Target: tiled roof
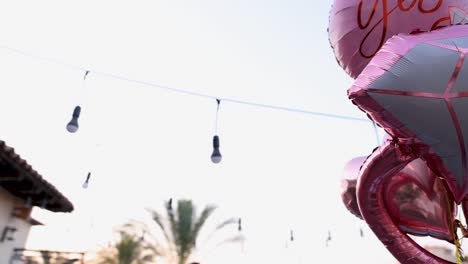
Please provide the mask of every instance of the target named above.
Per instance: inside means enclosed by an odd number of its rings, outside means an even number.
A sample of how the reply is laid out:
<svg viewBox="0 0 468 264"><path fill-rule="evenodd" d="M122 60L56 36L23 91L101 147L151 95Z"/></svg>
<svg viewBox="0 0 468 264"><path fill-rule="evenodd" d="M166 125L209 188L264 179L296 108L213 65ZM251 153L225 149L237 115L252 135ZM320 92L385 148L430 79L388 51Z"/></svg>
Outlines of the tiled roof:
<svg viewBox="0 0 468 264"><path fill-rule="evenodd" d="M72 203L50 183L48 182L23 159L19 155L15 153L14 149L6 145L5 142L0 140L0 186L2 187L15 196L26 200L30 199L32 205L42 207L45 209L55 212L70 212L74 210Z"/></svg>

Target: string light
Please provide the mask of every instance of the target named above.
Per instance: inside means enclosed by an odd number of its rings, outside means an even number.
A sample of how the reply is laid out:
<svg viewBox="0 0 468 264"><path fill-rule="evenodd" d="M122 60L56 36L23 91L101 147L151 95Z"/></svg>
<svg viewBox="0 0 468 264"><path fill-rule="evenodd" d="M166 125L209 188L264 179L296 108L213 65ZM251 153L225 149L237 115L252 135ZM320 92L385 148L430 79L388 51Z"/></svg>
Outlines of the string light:
<svg viewBox="0 0 468 264"><path fill-rule="evenodd" d="M80 106L76 106L74 109L73 113L72 118L69 123L68 123L66 127L67 131L71 133L75 133L78 129L79 127L78 120L80 116L81 111L81 107Z"/></svg>
<svg viewBox="0 0 468 264"><path fill-rule="evenodd" d="M294 241L294 237L293 230L290 230L290 241L293 242Z"/></svg>
<svg viewBox="0 0 468 264"><path fill-rule="evenodd" d="M75 133L79 128L78 120L80 116L81 112L81 106L77 105L74 109L71 121L67 124L66 128L68 132L73 133ZM86 79L88 75L91 72L88 70L86 70L83 79L83 88L85 85Z"/></svg>
<svg viewBox="0 0 468 264"><path fill-rule="evenodd" d="M84 189L87 189L88 187L91 174L91 172L89 172L87 176L85 181L82 186Z"/></svg>
<svg viewBox="0 0 468 264"><path fill-rule="evenodd" d="M96 75L99 75L118 80L155 88L168 91L192 96L201 97L227 102L262 108L266 108L283 111L299 113L316 116L361 122L371 122L369 119L346 116L320 112L310 111L302 109L252 102L229 98L222 98L207 94L200 93L178 88L129 78L119 75L107 72L94 70L90 70L82 66L75 65L51 58L39 56L17 49L5 46L0 46L1 49L27 57L38 60L40 60L76 70L81 70L86 72L84 78L85 81L87 76L91 72ZM76 106L74 111L73 118L67 126L67 130L71 133L75 133L78 129L78 120L81 110L80 106ZM222 157L220 153L213 153L215 154L212 158L212 162L216 163L220 162ZM213 138L213 145L217 145L219 149L219 138ZM375 124L373 124L375 131L376 129Z"/></svg>
<svg viewBox="0 0 468 264"><path fill-rule="evenodd" d="M218 116L220 104L220 99L216 99L217 105L216 115L215 126L215 135L213 138L213 151L211 157L211 161L216 164L222 161L222 156L220 152L220 147L219 136L217 135L218 125Z"/></svg>
<svg viewBox="0 0 468 264"><path fill-rule="evenodd" d="M330 246L329 245L329 243L332 239L331 233L329 229L328 234L326 241L326 247Z"/></svg>
<svg viewBox="0 0 468 264"><path fill-rule="evenodd" d="M84 82L89 73L91 73L122 81L128 82L160 89L177 93L198 97L202 97L210 99L216 99L217 104L216 119L216 132L213 138L213 152L211 156L212 163L219 163L223 159L219 149L220 145L219 138L217 134L218 117L219 107L221 101L250 106L290 112L300 113L315 116L361 122L371 122L374 128L374 130L378 143L380 143L376 124L368 119L320 112L310 111L302 109L260 103L227 98L217 97L212 95L195 92L187 90L149 82L142 81L125 77L117 74L94 70L89 70L84 67L62 62L58 60L50 58L37 56L20 50L4 46L0 46L3 49L23 56L48 62L77 70L85 71ZM81 113L81 108L78 104L74 109L72 118L66 127L67 131L74 134L79 128L78 120ZM89 172L82 188L88 188L91 172ZM25 206L32 207L32 202L31 197L28 197L25 203ZM328 236L326 240L326 245L328 248L328 243L332 240L330 231L328 231ZM238 218L238 230L242 231L241 218ZM293 230L290 230L290 241L294 241L294 237ZM172 211L172 197L168 203L168 209ZM360 231L361 237L363 237L363 232L361 228ZM47 202L48 201L43 201L44 208Z"/></svg>
<svg viewBox="0 0 468 264"><path fill-rule="evenodd" d="M242 230L242 220L240 217L238 220L238 231L241 232Z"/></svg>
<svg viewBox="0 0 468 264"><path fill-rule="evenodd" d="M220 145L219 140L219 138L216 134L213 138L213 151L211 157L211 161L216 164L222 161L222 156L219 149Z"/></svg>
<svg viewBox="0 0 468 264"><path fill-rule="evenodd" d="M0 46L0 48L19 55L33 59L40 60L72 69L77 70L84 71L109 78L155 88L182 94L211 99L218 99L227 102L262 108L267 108L277 110L300 113L304 114L330 118L340 119L361 122L372 122L368 119L327 113L304 110L304 109L286 107L274 105L253 102L234 99L232 98L225 98L191 91L150 82L142 81L107 72L95 70L91 70L82 66L70 64L53 58L40 56L17 49L5 46Z"/></svg>

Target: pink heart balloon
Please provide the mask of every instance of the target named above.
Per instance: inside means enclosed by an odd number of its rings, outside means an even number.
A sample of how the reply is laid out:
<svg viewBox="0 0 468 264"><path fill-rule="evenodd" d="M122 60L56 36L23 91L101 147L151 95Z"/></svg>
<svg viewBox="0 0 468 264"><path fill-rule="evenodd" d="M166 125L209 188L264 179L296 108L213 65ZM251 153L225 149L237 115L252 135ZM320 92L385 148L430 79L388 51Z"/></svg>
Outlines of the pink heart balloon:
<svg viewBox="0 0 468 264"><path fill-rule="evenodd" d="M394 221L399 225L402 230L409 234L421 236L428 236L453 242L451 231L451 226L456 215L455 204L445 189L442 182L427 166L425 162L420 159L416 159L405 167L402 171L395 176L391 178L385 189L385 202L389 212Z"/></svg>
<svg viewBox="0 0 468 264"><path fill-rule="evenodd" d="M456 221L449 208L453 207L454 202L450 195L447 201L442 201L439 191L447 194L448 190L443 189L444 185L427 167L426 163L407 150L413 148L418 148L418 145L405 145L394 140L385 142L370 155L362 166L359 173L356 194L361 215L375 234L400 263L411 264L451 264L452 262L437 257L411 239L407 234L427 235L455 242L450 234L450 223Z"/></svg>
<svg viewBox="0 0 468 264"><path fill-rule="evenodd" d="M433 172L429 169L424 161L420 159L416 159L405 167L385 184L385 200L386 208L393 219L399 226L399 228L409 234L421 236L431 236L435 238L452 241L451 227L452 221L455 216L455 205L442 183ZM341 197L346 208L357 217L363 219L357 203L356 190L356 185L361 167L367 157L356 157L348 162L344 168Z"/></svg>
<svg viewBox="0 0 468 264"><path fill-rule="evenodd" d="M457 0L378 0L371 1L367 0L335 0L330 14L329 35L330 42L338 62L352 78L356 78L373 57L390 37L402 33L409 33L417 31L429 31L437 28L441 26L447 26L451 24L450 14L449 9L455 6L464 8L463 1Z"/></svg>

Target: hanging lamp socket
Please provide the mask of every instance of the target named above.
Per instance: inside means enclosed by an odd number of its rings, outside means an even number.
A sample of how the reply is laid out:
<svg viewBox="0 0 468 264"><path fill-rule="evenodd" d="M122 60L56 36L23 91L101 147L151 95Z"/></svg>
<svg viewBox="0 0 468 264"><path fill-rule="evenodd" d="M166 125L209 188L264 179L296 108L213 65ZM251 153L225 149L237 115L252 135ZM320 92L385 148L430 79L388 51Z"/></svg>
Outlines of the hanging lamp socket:
<svg viewBox="0 0 468 264"><path fill-rule="evenodd" d="M72 118L69 123L68 123L66 127L67 131L71 133L75 133L78 129L79 128L78 121L78 120L80 116L81 111L81 107L80 106L76 106L73 112Z"/></svg>

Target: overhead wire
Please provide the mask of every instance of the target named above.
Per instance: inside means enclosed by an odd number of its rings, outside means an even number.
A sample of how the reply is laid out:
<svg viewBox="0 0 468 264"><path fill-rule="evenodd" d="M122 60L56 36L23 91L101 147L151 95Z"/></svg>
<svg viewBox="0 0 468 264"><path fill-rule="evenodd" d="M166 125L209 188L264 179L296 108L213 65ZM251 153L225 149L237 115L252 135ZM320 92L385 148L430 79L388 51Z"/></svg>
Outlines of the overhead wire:
<svg viewBox="0 0 468 264"><path fill-rule="evenodd" d="M83 66L67 63L54 58L40 56L14 48L4 46L0 46L1 49L27 57L34 59L40 60L59 65L68 68L94 74L95 75L99 75L114 79L159 89L182 94L193 96L219 100L232 103L257 107L305 114L324 117L362 122L373 122L368 119L322 112L311 111L302 109L255 102L231 98L212 95L169 86L156 83L129 78L116 74L92 69Z"/></svg>

